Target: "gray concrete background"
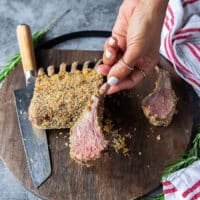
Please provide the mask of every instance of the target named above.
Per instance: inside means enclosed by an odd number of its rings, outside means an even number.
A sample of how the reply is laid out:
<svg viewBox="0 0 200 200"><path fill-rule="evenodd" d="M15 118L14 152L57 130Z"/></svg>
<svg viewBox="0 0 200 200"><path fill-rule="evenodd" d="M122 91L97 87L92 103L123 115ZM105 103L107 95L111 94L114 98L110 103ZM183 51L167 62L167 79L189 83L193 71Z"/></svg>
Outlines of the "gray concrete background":
<svg viewBox="0 0 200 200"><path fill-rule="evenodd" d="M66 9L69 8L70 12L63 17L47 34L47 39L52 38L65 33L82 30L89 30L93 29L102 30L111 30L121 1L111 0L108 1L104 0L97 1L89 0L47 0L49 1L41 0L14 0L10 1L6 0L0 0L0 25L1 29L0 36L0 47L1 51L0 56L0 67L2 67L5 62L5 60L9 55L13 55L17 50L17 43L15 30L17 25L22 23L26 23L30 25L33 32L40 30L50 22L53 18L61 13ZM94 40L91 43L89 39L87 42L69 42L66 47L74 49L102 49L103 42Z"/></svg>
<svg viewBox="0 0 200 200"><path fill-rule="evenodd" d="M86 30L90 30L94 29L99 30L111 30L121 1L113 0L108 1L104 0L97 1L91 0L58 0L60 1L52 0L11 0L13 1L5 0L0 0L0 69L2 69L5 63L6 58L13 55L18 51L16 35L16 26L22 23L26 23L30 25L33 32L38 31L49 23L52 19L54 17L69 7L70 11L47 33L46 38L48 39L67 33L74 31ZM1 160L0 162L0 200L39 200L39 198L29 192L22 186L5 166ZM75 49L102 50L104 41L106 39L89 38L91 39L84 39L74 40L58 46L55 48Z"/></svg>

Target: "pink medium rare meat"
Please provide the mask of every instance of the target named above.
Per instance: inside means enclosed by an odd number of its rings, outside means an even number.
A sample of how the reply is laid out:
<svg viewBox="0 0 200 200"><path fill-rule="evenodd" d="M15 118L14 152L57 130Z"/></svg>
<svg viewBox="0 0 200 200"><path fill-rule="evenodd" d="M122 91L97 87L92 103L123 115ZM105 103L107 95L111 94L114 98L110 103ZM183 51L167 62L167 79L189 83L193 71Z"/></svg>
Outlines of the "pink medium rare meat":
<svg viewBox="0 0 200 200"><path fill-rule="evenodd" d="M145 115L149 120L150 123L155 126L168 126L171 122L174 114L176 110L176 106L178 98L176 96L175 92L172 88L172 86L169 72L163 69L156 67L156 70L158 74L158 79L156 82L156 86L153 92L143 99L142 104L142 108Z"/></svg>
<svg viewBox="0 0 200 200"><path fill-rule="evenodd" d="M101 104L99 98L95 96L92 96L92 100L84 111L79 119L71 129L70 134L70 154L71 158L77 161L82 163L86 163L89 161L94 160L100 157L102 151L107 147L108 141L104 139L104 138L100 124L100 122L102 119L103 111L103 107L99 104Z"/></svg>

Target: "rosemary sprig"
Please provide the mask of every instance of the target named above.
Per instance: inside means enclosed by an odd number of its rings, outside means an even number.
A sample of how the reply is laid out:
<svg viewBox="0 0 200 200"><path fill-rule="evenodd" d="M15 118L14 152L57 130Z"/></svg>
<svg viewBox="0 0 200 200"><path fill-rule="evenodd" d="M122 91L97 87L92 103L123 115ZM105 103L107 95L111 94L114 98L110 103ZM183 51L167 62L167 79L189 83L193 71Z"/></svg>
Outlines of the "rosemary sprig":
<svg viewBox="0 0 200 200"><path fill-rule="evenodd" d="M151 197L146 197L139 200L164 200L164 195L163 194L159 194Z"/></svg>
<svg viewBox="0 0 200 200"><path fill-rule="evenodd" d="M200 159L199 150L200 152L200 130L198 130L197 135L196 134L195 138L192 143L190 150L174 163L168 166L168 167L164 172L162 178L162 180L165 180L169 175L170 174L178 170L186 167L190 165L195 161L199 159Z"/></svg>
<svg viewBox="0 0 200 200"><path fill-rule="evenodd" d="M4 80L15 67L20 62L21 58L19 53L15 54L17 55L11 57L6 60L7 62L7 63L0 72L0 81Z"/></svg>
<svg viewBox="0 0 200 200"><path fill-rule="evenodd" d="M34 47L37 47L38 43L44 36L63 16L70 11L70 9L66 9L66 10L56 17L46 26L41 30L37 32L34 33L32 37L33 37L33 41ZM0 82L4 80L9 74L12 70L13 71L17 64L19 64L21 60L21 57L19 53L16 53L16 55L12 56L7 59L6 60L6 64L0 72Z"/></svg>

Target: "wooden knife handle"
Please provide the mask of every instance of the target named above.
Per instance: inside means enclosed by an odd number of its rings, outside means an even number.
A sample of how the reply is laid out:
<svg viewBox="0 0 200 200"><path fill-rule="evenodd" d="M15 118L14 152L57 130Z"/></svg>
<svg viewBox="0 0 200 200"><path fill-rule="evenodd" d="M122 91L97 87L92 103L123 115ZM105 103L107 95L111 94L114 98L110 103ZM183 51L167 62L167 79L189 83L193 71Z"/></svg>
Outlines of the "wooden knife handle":
<svg viewBox="0 0 200 200"><path fill-rule="evenodd" d="M36 63L34 51L32 39L32 36L31 31L29 26L25 24L22 24L17 26L17 35L19 48L21 56L23 69L25 74L28 71L35 71L36 69Z"/></svg>

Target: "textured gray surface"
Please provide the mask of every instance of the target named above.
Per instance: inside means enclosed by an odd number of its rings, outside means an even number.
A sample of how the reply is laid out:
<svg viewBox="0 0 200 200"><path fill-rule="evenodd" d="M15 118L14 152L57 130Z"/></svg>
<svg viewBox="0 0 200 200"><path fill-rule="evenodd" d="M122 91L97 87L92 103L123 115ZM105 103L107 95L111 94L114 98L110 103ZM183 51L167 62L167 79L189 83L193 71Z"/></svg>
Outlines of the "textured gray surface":
<svg viewBox="0 0 200 200"><path fill-rule="evenodd" d="M15 30L17 25L21 23L26 23L30 25L33 32L38 31L50 22L52 18L58 15L68 8L71 9L69 13L65 15L47 35L47 38L52 38L59 35L73 31L84 30L98 29L103 30L111 30L116 16L120 1L110 0L109 1L103 0L99 1L85 0L58 0L60 1L50 0L47 1L43 0L29 0L31 1L22 0L24 1L16 0L9 1L5 0L0 0L0 18L1 16L0 25L1 29L0 36L0 47L1 51L0 62L1 67L5 62L5 58L15 53L17 49L17 44ZM84 43L80 42L74 43L74 41L69 44L69 48L76 49L76 48L93 49L98 48L102 49L102 42L98 42Z"/></svg>
<svg viewBox="0 0 200 200"><path fill-rule="evenodd" d="M111 30L121 1L111 0L107 1L107 0L96 1L92 0L58 0L60 1L50 0L47 1L43 0L14 0L10 1L6 0L0 0L0 25L1 29L0 34L0 68L2 68L5 63L6 58L14 54L18 51L15 28L18 24L25 23L29 24L34 32L39 30L49 23L52 19L54 17L69 7L70 12L63 17L47 34L47 39L60 35L74 31L85 30L90 30L94 29L99 30ZM10 172L0 160L0 200L38 200L38 198L21 186L11 172ZM104 39L86 39L74 40L58 46L56 48L77 49L81 49L102 50Z"/></svg>

